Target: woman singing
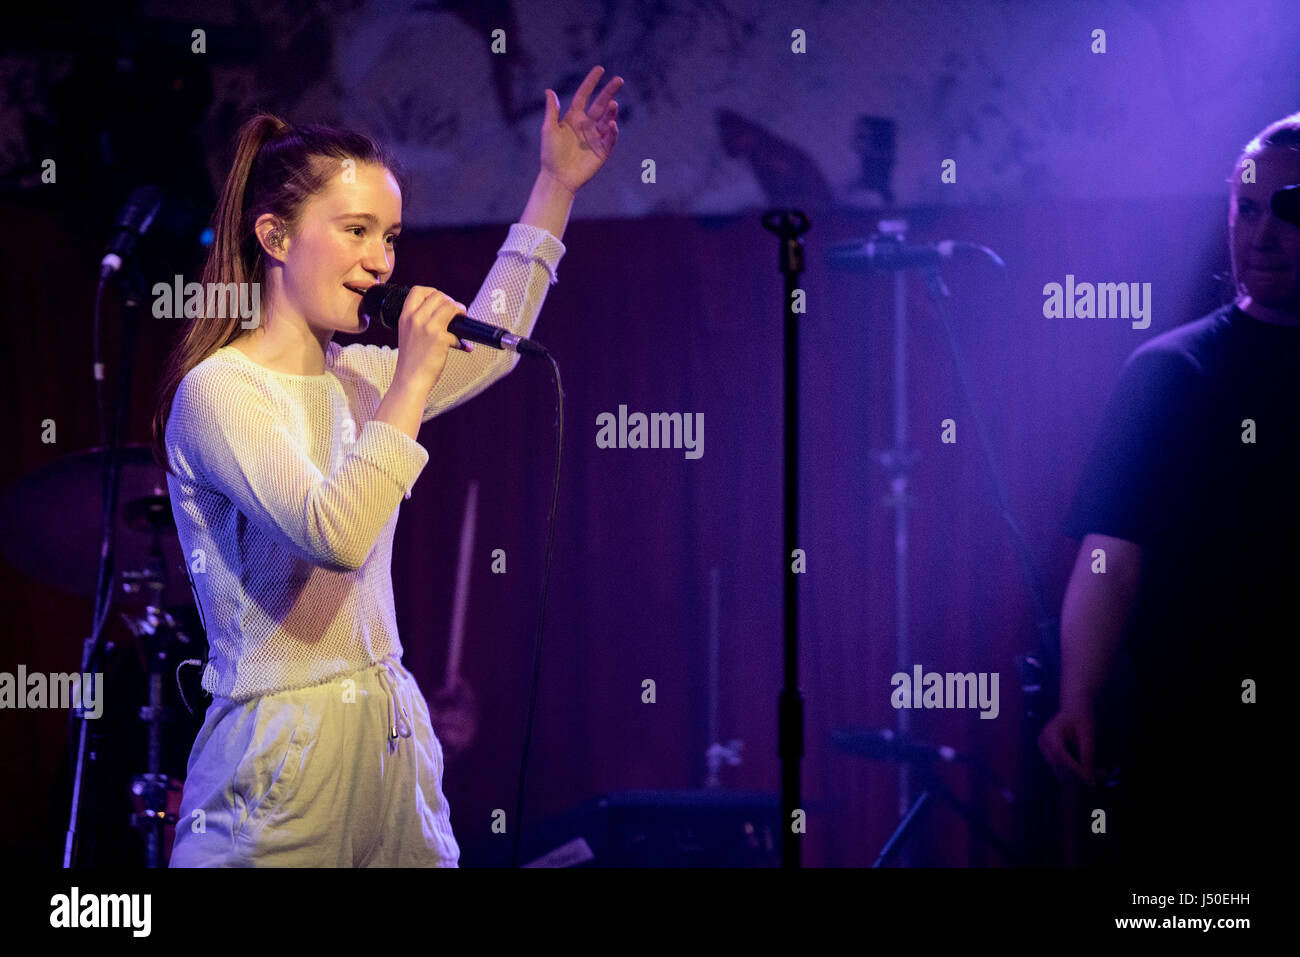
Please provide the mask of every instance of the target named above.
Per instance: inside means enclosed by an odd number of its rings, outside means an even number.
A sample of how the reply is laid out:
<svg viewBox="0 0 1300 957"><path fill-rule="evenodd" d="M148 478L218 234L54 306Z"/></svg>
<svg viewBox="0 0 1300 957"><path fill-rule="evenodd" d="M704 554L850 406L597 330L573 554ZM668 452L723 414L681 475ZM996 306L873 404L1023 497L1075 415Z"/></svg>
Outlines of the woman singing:
<svg viewBox="0 0 1300 957"><path fill-rule="evenodd" d="M459 852L442 787L444 760L425 699L402 663L391 581L391 548L399 508L430 457L416 439L420 424L474 397L514 368L516 354L462 345L445 327L467 307L431 287L414 286L401 311L397 348L333 342L334 334L364 332L360 291L393 275L404 175L392 158L368 136L323 126L293 127L263 113L244 124L214 218L214 241L203 272L203 283L258 283L263 309L255 325L231 310L192 321L169 360L153 422L155 455L166 469L172 508L211 648L201 684L213 697L190 755L170 866L458 866ZM561 242L575 192L601 168L617 141L617 76L588 104L604 69L596 67L585 78L562 119L558 97L547 89L539 173L522 216L510 231L469 312L525 336L531 333L565 247Z"/></svg>

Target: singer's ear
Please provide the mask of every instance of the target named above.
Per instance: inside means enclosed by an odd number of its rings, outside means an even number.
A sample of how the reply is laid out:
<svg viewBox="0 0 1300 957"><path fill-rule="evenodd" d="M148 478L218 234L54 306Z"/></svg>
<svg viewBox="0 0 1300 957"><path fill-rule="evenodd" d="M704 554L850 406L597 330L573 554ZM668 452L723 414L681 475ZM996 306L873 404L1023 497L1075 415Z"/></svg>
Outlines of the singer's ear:
<svg viewBox="0 0 1300 957"><path fill-rule="evenodd" d="M265 213L256 220L254 229L264 253L267 257L283 263L286 256L289 242L288 237L288 231L284 224L273 214Z"/></svg>

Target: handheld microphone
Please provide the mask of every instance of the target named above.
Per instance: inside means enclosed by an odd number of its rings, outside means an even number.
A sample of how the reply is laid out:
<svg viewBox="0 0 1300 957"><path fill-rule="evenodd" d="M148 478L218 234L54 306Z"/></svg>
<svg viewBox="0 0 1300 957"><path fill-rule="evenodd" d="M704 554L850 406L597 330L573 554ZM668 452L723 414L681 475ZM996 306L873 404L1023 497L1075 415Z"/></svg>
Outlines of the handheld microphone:
<svg viewBox="0 0 1300 957"><path fill-rule="evenodd" d="M479 321L460 314L453 318L447 326L447 331L459 338L498 349L545 358L549 355L544 347L530 339L516 335L504 328ZM397 329L404 303L412 287L388 283L379 283L370 287L363 295L360 307L361 314L371 321L378 319L386 328Z"/></svg>
<svg viewBox="0 0 1300 957"><path fill-rule="evenodd" d="M130 256L139 238L148 231L159 212L163 201L163 195L160 189L150 184L133 189L126 203L119 212L113 227L113 234L101 263L100 279L106 279L121 269L124 260Z"/></svg>

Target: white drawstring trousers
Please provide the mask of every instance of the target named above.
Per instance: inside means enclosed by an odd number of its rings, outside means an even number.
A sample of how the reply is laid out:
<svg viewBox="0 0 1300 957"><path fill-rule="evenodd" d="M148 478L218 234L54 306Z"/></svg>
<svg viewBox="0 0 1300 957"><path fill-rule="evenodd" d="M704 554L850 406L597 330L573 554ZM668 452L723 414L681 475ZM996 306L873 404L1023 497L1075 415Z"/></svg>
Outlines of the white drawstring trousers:
<svg viewBox="0 0 1300 957"><path fill-rule="evenodd" d="M457 867L460 852L450 825L449 807L442 789L445 756L431 724L427 703L412 675L391 656L367 668L312 687L276 693L241 702L216 696L210 704L190 754L170 867L246 866L301 867Z"/></svg>

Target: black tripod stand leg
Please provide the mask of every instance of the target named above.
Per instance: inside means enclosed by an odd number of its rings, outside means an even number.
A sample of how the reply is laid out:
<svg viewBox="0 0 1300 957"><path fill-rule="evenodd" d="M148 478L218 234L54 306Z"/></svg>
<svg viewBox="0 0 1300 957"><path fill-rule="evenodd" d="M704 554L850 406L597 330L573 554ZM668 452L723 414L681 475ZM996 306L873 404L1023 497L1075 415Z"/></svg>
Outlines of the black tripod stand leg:
<svg viewBox="0 0 1300 957"><path fill-rule="evenodd" d="M938 789L939 796L958 812L967 823L986 843L994 848L1009 866L1020 866L1018 857L1002 839L967 805L958 799L941 785Z"/></svg>
<svg viewBox="0 0 1300 957"><path fill-rule="evenodd" d="M885 867L902 845L908 835L920 818L921 812L929 806L931 798L931 792L927 787L913 803L904 817L889 838L872 867Z"/></svg>

